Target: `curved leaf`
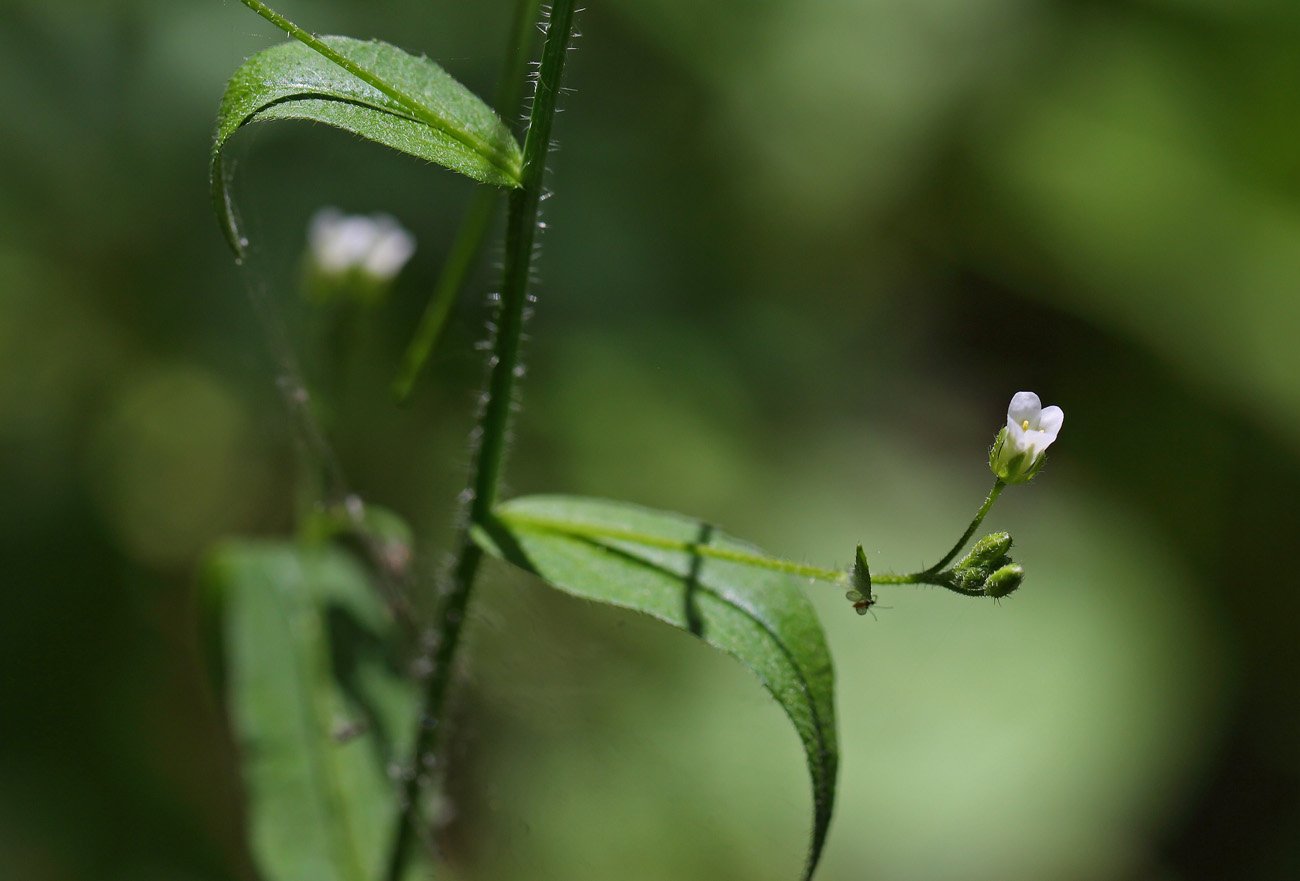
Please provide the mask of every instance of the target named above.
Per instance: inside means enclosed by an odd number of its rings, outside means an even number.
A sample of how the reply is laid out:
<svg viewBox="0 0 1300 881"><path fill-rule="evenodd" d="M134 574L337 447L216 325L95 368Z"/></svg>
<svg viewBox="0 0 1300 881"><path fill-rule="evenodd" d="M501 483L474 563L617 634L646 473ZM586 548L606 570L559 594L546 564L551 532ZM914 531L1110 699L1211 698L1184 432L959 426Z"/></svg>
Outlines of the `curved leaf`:
<svg viewBox="0 0 1300 881"><path fill-rule="evenodd" d="M218 620L206 622L221 660L221 688L239 751L248 804L251 849L261 875L269 881L369 881L379 876L395 831L399 802L398 788L388 771L393 761L410 753L416 690L395 659L395 633L385 608L369 584L366 572L352 556L334 547L303 548L290 543L226 542L209 554L200 578L208 612ZM417 859L404 879L429 879L429 863Z"/></svg>
<svg viewBox="0 0 1300 881"><path fill-rule="evenodd" d="M752 552L749 546L725 536L697 520L620 503L561 496L535 496L513 500L498 507L495 522L476 529L475 540L487 551L541 577L551 585L572 595L642 612L687 631L733 656L753 672L786 712L803 744L813 788L813 825L804 878L810 877L818 861L832 813L838 755L833 699L833 671L824 635L799 578L693 553L691 546L710 545Z"/></svg>
<svg viewBox="0 0 1300 881"><path fill-rule="evenodd" d="M492 109L433 61L411 55L387 43L327 35L320 42L390 87L389 94L357 77L309 46L296 41L276 45L249 58L234 74L223 97L212 155L211 178L212 198L226 238L238 255L246 244L238 232L221 157L227 141L240 128L254 122L281 119L302 119L329 124L492 185L518 187L523 153L509 129Z"/></svg>

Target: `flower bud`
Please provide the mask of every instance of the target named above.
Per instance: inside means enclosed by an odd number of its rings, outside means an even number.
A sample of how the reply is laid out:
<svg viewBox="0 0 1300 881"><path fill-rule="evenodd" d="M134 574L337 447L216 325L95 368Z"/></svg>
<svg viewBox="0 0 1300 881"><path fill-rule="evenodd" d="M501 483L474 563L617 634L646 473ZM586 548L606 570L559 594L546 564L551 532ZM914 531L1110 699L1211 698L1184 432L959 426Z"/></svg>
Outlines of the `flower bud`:
<svg viewBox="0 0 1300 881"><path fill-rule="evenodd" d="M1041 469L1047 448L1056 440L1063 422L1063 411L1057 406L1042 407L1039 397L1035 393L1022 391L1016 394L1009 405L1006 426L1000 430L990 451L990 467L996 477L1008 484L1026 483Z"/></svg>
<svg viewBox="0 0 1300 881"><path fill-rule="evenodd" d="M1002 567L990 575L984 583L985 594L994 598L1001 598L1007 596L1019 588L1024 579L1024 568L1018 564L1010 564Z"/></svg>
<svg viewBox="0 0 1300 881"><path fill-rule="evenodd" d="M978 541L971 550L957 565L958 569L974 566L995 566L996 562L1006 555L1012 545L1012 539L1008 532L1001 532L988 535Z"/></svg>
<svg viewBox="0 0 1300 881"><path fill-rule="evenodd" d="M967 589L983 590L989 576L994 570L988 566L974 565L976 566L954 567L954 573L956 577L958 586Z"/></svg>

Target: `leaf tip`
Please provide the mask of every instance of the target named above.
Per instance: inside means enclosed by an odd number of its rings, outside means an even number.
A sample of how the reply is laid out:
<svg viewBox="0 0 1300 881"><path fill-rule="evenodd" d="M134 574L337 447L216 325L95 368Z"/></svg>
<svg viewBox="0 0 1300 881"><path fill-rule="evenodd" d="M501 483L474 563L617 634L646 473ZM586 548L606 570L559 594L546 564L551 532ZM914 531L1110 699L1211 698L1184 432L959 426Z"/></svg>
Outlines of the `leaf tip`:
<svg viewBox="0 0 1300 881"><path fill-rule="evenodd" d="M219 142L214 146L210 174L211 197L214 211L222 233L235 258L237 264L242 264L249 241L239 230L235 211L228 184L229 172L225 169L221 153L223 144Z"/></svg>

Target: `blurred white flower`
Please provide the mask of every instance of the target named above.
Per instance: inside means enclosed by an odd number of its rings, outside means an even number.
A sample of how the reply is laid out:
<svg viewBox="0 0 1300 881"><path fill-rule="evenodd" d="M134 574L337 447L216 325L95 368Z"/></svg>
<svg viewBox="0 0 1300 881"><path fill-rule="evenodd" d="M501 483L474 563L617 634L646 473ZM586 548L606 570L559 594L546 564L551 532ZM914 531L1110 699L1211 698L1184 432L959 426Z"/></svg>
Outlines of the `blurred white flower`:
<svg viewBox="0 0 1300 881"><path fill-rule="evenodd" d="M996 476L1009 484L1023 483L1032 478L1041 467L1048 447L1056 440L1063 423L1063 410L1056 406L1042 407L1039 397L1034 392L1022 391L1014 395L1008 408L1007 425L999 433L990 454L990 466Z"/></svg>
<svg viewBox="0 0 1300 881"><path fill-rule="evenodd" d="M329 276L344 276L357 271L374 281L387 282L394 278L414 253L415 238L388 214L377 214L369 216L344 214L336 208L323 208L311 218L308 236L312 259L320 273Z"/></svg>

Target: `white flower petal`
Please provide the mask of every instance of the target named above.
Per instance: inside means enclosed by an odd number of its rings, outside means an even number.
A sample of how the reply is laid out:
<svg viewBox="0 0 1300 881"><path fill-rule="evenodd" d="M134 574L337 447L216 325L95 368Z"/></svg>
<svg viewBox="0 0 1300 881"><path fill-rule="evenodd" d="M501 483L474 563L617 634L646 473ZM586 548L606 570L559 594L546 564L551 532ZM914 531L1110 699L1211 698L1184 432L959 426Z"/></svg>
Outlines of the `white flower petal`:
<svg viewBox="0 0 1300 881"><path fill-rule="evenodd" d="M1016 453L1022 452L1028 449L1030 442L1027 433L1022 427L1020 422L1014 421L1009 414L1007 425L1007 437L1006 442L1011 448Z"/></svg>
<svg viewBox="0 0 1300 881"><path fill-rule="evenodd" d="M357 266L373 246L376 239L376 226L369 218L358 216L337 216L323 218L321 223L313 222L311 244L315 260L324 271L334 273L344 273Z"/></svg>
<svg viewBox="0 0 1300 881"><path fill-rule="evenodd" d="M394 278L412 255L415 247L413 237L403 231L399 231L382 238L374 246L364 260L363 266L364 272L383 280Z"/></svg>
<svg viewBox="0 0 1300 881"><path fill-rule="evenodd" d="M411 257L415 248L414 238L397 220L385 213L371 216L347 215L335 208L324 208L314 214L310 222L308 238L313 259L320 270L327 274L341 276L358 269L380 280L386 281L394 277Z"/></svg>
<svg viewBox="0 0 1300 881"><path fill-rule="evenodd" d="M1014 423L1020 425L1027 421L1031 427L1036 427L1041 410L1041 401L1035 393L1026 391L1016 392L1011 401L1008 410L1008 424Z"/></svg>
<svg viewBox="0 0 1300 881"><path fill-rule="evenodd" d="M343 214L339 209L332 207L326 207L315 212L309 222L309 239L313 246L319 241L328 236L343 218Z"/></svg>
<svg viewBox="0 0 1300 881"><path fill-rule="evenodd" d="M1048 406L1042 410L1038 422L1038 426L1046 441L1042 444L1044 448L1056 440L1063 423L1063 410L1057 406Z"/></svg>

